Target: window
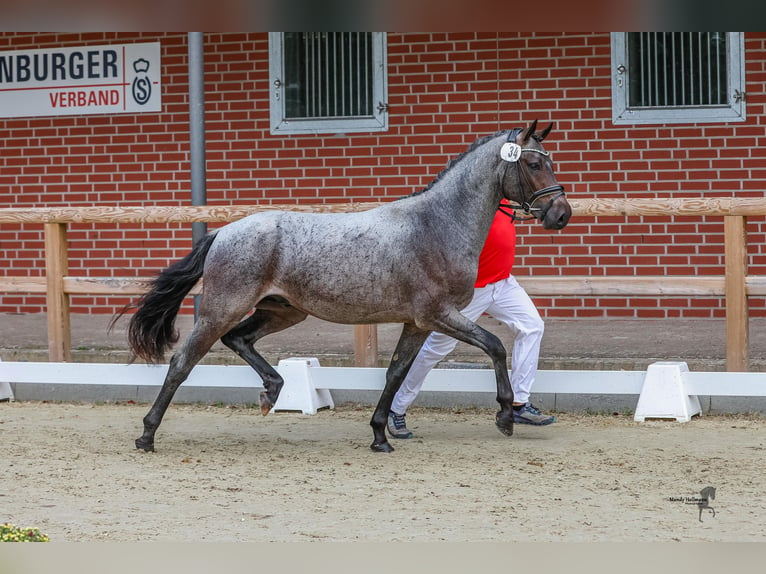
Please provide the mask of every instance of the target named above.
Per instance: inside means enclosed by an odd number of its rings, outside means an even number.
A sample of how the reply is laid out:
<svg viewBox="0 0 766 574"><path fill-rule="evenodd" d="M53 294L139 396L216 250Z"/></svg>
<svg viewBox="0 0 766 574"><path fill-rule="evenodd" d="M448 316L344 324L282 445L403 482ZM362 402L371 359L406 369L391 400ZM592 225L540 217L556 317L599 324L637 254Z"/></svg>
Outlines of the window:
<svg viewBox="0 0 766 574"><path fill-rule="evenodd" d="M676 123L745 121L744 34L728 32L631 32L627 33L612 33L612 66L613 120L615 124Z"/></svg>
<svg viewBox="0 0 766 574"><path fill-rule="evenodd" d="M314 133L340 133L388 130L385 33L359 32L293 32L293 33L269 33L270 65L270 113L272 134Z"/></svg>

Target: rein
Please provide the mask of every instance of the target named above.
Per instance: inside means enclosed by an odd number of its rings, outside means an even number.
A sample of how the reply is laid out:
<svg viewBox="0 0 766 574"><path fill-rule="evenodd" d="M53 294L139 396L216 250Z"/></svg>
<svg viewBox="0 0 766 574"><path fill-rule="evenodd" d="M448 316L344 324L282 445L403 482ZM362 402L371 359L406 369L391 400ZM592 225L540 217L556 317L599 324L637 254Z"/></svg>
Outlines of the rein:
<svg viewBox="0 0 766 574"><path fill-rule="evenodd" d="M515 220L523 221L536 218L543 219L548 208L542 208L534 207L535 203L539 200L550 195L556 194L550 201L547 207L559 197L565 196L565 188L561 185L557 184L555 185L546 187L534 192L527 202L525 201L520 204L510 204L506 206L499 206L498 209L504 214ZM516 163L519 182L519 187L522 191L525 183L529 188L529 178L520 161L506 162L506 168L503 175L503 188L508 168L508 163ZM531 148L523 148L518 146L518 160L522 152L531 152L539 154L545 157L549 157L549 152ZM516 137L522 130L517 128L508 133L507 142L515 142ZM515 215L516 210L520 210L529 217L520 218ZM534 215L533 212L541 212L539 216ZM511 208L511 212L506 211L504 208Z"/></svg>

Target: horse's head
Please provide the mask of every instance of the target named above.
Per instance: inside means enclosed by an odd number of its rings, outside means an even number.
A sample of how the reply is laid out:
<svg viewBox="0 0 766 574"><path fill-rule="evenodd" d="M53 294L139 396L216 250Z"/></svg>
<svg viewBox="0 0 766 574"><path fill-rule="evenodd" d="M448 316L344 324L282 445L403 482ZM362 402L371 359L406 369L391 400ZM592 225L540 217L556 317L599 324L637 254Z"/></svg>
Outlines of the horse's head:
<svg viewBox="0 0 766 574"><path fill-rule="evenodd" d="M511 130L499 153L505 164L502 180L503 192L504 196L511 201L518 203L523 211L541 221L545 229L560 229L566 226L571 216L571 207L566 199L563 186L559 185L556 179L550 154L543 149L542 142L551 131L552 123L540 133L535 133L537 119L528 128Z"/></svg>

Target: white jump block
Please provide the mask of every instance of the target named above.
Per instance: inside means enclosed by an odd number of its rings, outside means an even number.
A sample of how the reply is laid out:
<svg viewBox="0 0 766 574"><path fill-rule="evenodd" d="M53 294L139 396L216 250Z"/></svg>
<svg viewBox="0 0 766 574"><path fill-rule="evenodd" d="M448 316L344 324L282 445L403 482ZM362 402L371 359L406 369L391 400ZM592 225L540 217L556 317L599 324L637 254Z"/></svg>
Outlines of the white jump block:
<svg viewBox="0 0 766 574"><path fill-rule="evenodd" d="M317 410L324 407L335 408L329 389L316 389L311 374L311 369L320 366L317 358L295 357L278 361L277 371L284 379L284 385L272 411L300 411L304 414L316 414Z"/></svg>
<svg viewBox="0 0 766 574"><path fill-rule="evenodd" d="M690 372L685 362L669 362L661 361L649 365L646 373L634 416L635 421L643 422L647 419L674 419L679 422L689 422L692 417L701 413L700 401L696 395L690 395L686 386L684 374Z"/></svg>
<svg viewBox="0 0 766 574"><path fill-rule="evenodd" d="M0 381L0 401L13 401L14 397L12 389L9 382L4 381ZM0 358L0 363L2 360Z"/></svg>

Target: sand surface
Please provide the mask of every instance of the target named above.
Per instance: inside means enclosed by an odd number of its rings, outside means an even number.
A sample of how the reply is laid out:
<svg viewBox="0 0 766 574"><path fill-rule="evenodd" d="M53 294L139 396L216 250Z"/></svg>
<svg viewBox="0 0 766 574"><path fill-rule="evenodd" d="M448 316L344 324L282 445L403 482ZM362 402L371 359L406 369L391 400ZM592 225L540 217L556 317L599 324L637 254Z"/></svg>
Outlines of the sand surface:
<svg viewBox="0 0 766 574"><path fill-rule="evenodd" d="M494 427L494 409L411 409L407 419L417 438L393 442L394 454L372 453L369 406L344 405L312 415L278 413L263 417L253 408L173 404L157 434L156 453L137 451L133 444L149 405L17 402L0 404L3 486L0 492L0 521L41 528L54 541L602 541L766 541L766 419L758 416L704 416L685 424L665 421L634 422L630 416L560 414L558 423L544 428L517 426L513 438L504 437ZM697 504L702 488L716 487L716 498L707 500L717 513L704 509L701 522Z"/></svg>

